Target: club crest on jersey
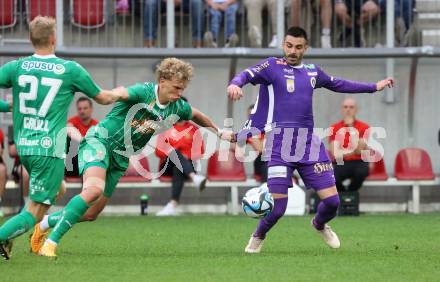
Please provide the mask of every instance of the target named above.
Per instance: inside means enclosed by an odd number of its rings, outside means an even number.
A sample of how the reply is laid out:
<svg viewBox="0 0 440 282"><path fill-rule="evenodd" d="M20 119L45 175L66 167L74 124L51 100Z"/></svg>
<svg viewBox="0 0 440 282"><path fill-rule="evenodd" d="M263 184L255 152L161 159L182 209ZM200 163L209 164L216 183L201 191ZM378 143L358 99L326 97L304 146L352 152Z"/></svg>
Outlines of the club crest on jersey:
<svg viewBox="0 0 440 282"><path fill-rule="evenodd" d="M293 93L295 89L294 80L292 79L287 79L286 82L286 88L289 93Z"/></svg>
<svg viewBox="0 0 440 282"><path fill-rule="evenodd" d="M310 81L312 88L315 88L316 82L316 78L314 77L313 76L310 80Z"/></svg>

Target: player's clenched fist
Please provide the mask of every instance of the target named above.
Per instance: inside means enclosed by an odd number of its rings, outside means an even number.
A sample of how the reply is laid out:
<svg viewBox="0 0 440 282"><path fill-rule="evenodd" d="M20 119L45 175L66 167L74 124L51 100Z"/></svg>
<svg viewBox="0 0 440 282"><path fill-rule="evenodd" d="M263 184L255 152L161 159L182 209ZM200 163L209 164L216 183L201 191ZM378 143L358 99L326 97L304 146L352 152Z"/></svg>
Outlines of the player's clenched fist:
<svg viewBox="0 0 440 282"><path fill-rule="evenodd" d="M243 95L242 89L239 86L232 84L227 87L227 93L230 99L233 99L231 100L236 101L240 99Z"/></svg>
<svg viewBox="0 0 440 282"><path fill-rule="evenodd" d="M218 132L218 137L219 135L220 139L225 140L231 142L236 142L236 140L234 132L229 130L219 129Z"/></svg>
<svg viewBox="0 0 440 282"><path fill-rule="evenodd" d="M376 90L378 91L382 91L385 87L392 88L394 85L394 79L392 78L386 78L386 79L379 81L376 84Z"/></svg>

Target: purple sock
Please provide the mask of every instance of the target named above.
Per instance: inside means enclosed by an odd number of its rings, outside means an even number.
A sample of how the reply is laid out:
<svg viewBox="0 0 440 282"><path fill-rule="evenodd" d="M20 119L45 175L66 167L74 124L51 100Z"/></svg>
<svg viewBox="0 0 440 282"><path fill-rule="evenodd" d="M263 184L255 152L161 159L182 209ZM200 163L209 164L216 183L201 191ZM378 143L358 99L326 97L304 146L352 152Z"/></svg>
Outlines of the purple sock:
<svg viewBox="0 0 440 282"><path fill-rule="evenodd" d="M321 201L318 206L318 211L316 215L313 220L313 223L316 229L321 230L324 228L324 225L336 216L338 207L340 202L339 197L339 195L333 195Z"/></svg>
<svg viewBox="0 0 440 282"><path fill-rule="evenodd" d="M284 214L287 206L288 199L287 197L285 198L274 199L274 207L272 211L269 215L264 218L260 220L259 224L254 234L254 237L257 237L263 239L265 238L266 234L277 222Z"/></svg>

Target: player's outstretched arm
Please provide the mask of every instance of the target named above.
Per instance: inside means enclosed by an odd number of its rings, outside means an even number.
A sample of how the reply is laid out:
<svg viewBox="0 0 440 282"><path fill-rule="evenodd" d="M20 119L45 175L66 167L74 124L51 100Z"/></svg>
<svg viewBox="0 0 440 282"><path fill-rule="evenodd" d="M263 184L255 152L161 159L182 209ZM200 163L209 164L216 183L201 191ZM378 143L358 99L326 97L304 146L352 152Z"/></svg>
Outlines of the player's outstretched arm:
<svg viewBox="0 0 440 282"><path fill-rule="evenodd" d="M212 130L215 131L216 135L217 133L218 135L220 130L208 116L199 110L193 107L191 107L192 113L192 121L201 126Z"/></svg>
<svg viewBox="0 0 440 282"><path fill-rule="evenodd" d="M376 89L377 91L381 91L387 87L390 88L394 87L394 79L390 77L383 80L377 82L376 85Z"/></svg>
<svg viewBox="0 0 440 282"><path fill-rule="evenodd" d="M104 105L108 105L118 101L127 101L128 99L128 91L125 87L121 86L111 90L101 90L99 94L93 98L98 103Z"/></svg>
<svg viewBox="0 0 440 282"><path fill-rule="evenodd" d="M231 132L221 129L216 125L214 123L209 117L202 112L197 109L193 107L191 107L192 111L192 121L201 126L209 129L215 132L220 138L224 140L231 141L232 139L232 132Z"/></svg>
<svg viewBox="0 0 440 282"><path fill-rule="evenodd" d="M267 85L271 83L272 79L270 70L271 66L270 60L271 62L275 58L270 58L265 60L254 66L244 70L236 75L230 82L227 88L227 94L231 100L236 101L243 97L242 87L251 82L254 85L259 84L263 84Z"/></svg>

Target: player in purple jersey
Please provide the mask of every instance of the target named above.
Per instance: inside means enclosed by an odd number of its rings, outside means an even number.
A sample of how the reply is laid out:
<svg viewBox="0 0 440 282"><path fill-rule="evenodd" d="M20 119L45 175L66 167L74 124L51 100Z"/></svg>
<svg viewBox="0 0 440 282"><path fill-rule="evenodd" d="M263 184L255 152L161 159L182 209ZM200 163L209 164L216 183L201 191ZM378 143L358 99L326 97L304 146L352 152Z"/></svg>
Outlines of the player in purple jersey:
<svg viewBox="0 0 440 282"><path fill-rule="evenodd" d="M339 204L339 198L336 187L332 165L328 157L324 146L319 137L313 134L314 123L313 118L312 99L314 89L323 87L336 92L345 93L372 93L383 90L386 86L393 87L394 82L391 77L374 83L363 83L336 78L328 75L317 66L313 64L302 64L302 58L308 47L306 31L298 27L291 27L287 32L283 44L284 58L269 58L252 67L246 69L234 77L227 89L228 95L234 101L239 99L243 96L242 87L248 83L260 85L260 92L250 118L247 122L245 128L237 134L231 134L231 140L238 141L244 140L251 135L265 132L266 144L263 155L268 162L268 187L274 198L275 202L273 211L260 221L256 230L252 235L244 251L248 253L259 253L267 233L283 215L286 209L288 188L292 186L292 174L295 169L299 172L307 188L314 188L321 200L316 216L312 220L312 226L322 237L331 248L340 248L340 241L327 223L335 217Z"/></svg>

